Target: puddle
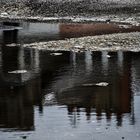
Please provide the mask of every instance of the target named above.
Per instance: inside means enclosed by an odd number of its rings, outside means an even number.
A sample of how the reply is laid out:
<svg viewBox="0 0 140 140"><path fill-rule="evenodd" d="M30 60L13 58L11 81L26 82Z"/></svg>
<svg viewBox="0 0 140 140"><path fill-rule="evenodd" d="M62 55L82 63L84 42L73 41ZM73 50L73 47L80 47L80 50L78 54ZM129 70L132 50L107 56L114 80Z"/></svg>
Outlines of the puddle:
<svg viewBox="0 0 140 140"><path fill-rule="evenodd" d="M140 26L136 26L126 23L108 23L102 22L84 23L40 23L26 22L22 22L24 23L17 22L12 24L17 24L23 28L22 30L18 30L19 27L14 27L17 30L13 30L13 27L7 26L5 27L3 27L3 35L0 34L0 38L4 38L5 43L8 44L8 42L7 40L11 39L11 43L17 43L17 39L18 41L18 43L21 44L26 43L26 44L30 43L39 42L44 42L52 40L61 40L69 38L74 38L86 36L91 36L116 33L121 33L136 32L140 31ZM16 40L12 39L13 34L15 36ZM8 23L7 21L6 26Z"/></svg>
<svg viewBox="0 0 140 140"><path fill-rule="evenodd" d="M140 92L140 70L139 66L140 58L140 53L128 51L125 52L120 50L118 43L125 47L130 47L135 51L137 51L132 44L139 45L139 32L135 33L126 33L131 32L140 31L140 27L127 24L127 27L120 24L113 23L73 24L56 23L52 24L44 23L36 23L26 22L22 24L23 30L8 30L0 31L0 139L13 140L19 139L42 140L46 139L53 140L67 140L96 139L103 139L107 140L112 138L119 139L126 139L128 138L138 140L140 136L139 137L140 118L139 105L140 99L138 95ZM91 44L90 43L91 39L97 46L102 46L107 45L100 51L90 51ZM34 49L29 47L29 43L33 47L45 46L47 44L48 48L54 46L53 51ZM71 49L63 51L57 48L56 46L64 48L64 44L67 48L70 44L76 51ZM113 45L119 48L116 52L106 50L106 46L110 48ZM76 39L78 37L90 35L94 37L87 37ZM14 137L16 133L19 137ZM103 34L112 34L110 35L102 35ZM28 45L28 47L20 47ZM87 45L86 52L85 50L86 44ZM95 35L100 35L102 36L93 36ZM52 40L59 40L57 41L50 41ZM85 44L82 43L84 39Z"/></svg>
<svg viewBox="0 0 140 140"><path fill-rule="evenodd" d="M64 136L71 135L70 139L81 139L81 136L86 137L90 139L93 133L96 137L101 138L105 134L106 138L110 139L110 134L119 139L129 136L129 132L131 131L131 137L139 140L138 129L140 127L139 110L139 96L135 96L135 93L139 93L140 89L139 90L140 77L139 69L140 53L132 52L108 52L104 51L94 52L85 52L79 53L63 51L55 52L57 54L62 54L58 57L49 54L55 53L50 51L41 51L34 49L7 47L1 47L0 76L0 135L0 139L17 139L20 137L13 137L16 133L23 139L28 139L32 140L40 138L42 140L46 138L52 140L56 138L60 139L67 138ZM26 68L31 71L28 73L18 75L14 74L8 74L8 72L17 73L21 73L26 72ZM106 59L107 54L112 57L110 59Z"/></svg>

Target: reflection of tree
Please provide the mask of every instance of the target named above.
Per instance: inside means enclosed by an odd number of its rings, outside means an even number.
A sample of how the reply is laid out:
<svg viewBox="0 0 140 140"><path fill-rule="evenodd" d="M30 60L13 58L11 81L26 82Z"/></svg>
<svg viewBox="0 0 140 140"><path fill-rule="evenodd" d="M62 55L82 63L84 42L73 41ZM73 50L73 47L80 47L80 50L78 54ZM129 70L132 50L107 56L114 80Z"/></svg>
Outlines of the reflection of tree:
<svg viewBox="0 0 140 140"><path fill-rule="evenodd" d="M79 110L83 107L86 113L87 119L88 120L90 120L93 112L96 112L96 117L97 121L102 119L102 114L106 113L105 114L107 121L111 121L113 115L117 116L116 117L118 127L122 125L122 121L124 114L130 114L132 113L132 109L131 109L133 97L130 84L131 84L131 75L130 71L131 67L131 54L127 53L127 55L126 56L124 52L124 57L122 65L121 72L120 73L117 67L117 62L118 64L116 57L115 57L108 61L108 71L113 71L108 74L111 74L111 76L104 78L107 74L105 74L101 72L102 67L102 63L98 63L98 61L97 60L93 61L92 65L95 66L99 66L97 67L101 70L96 69L97 72L101 74L101 80L98 75L96 77L93 67L93 70L89 76L94 78L93 79L93 84L95 80L100 81L104 79L109 82L109 86L105 87L99 87L95 86L89 87L78 86L74 86L68 89L66 87L65 90L60 93L58 93L56 97L59 104L62 104L67 105L68 109L68 114L74 117L76 116L73 114L80 113ZM113 54L109 54L112 55L116 55L115 53ZM80 81L81 80L77 78L77 80L79 80ZM78 62L75 63L78 65ZM129 61L129 63L126 62ZM75 120L74 118L72 119Z"/></svg>
<svg viewBox="0 0 140 140"><path fill-rule="evenodd" d="M38 78L39 66L39 55L37 51L32 51L30 50L26 51L21 48L15 47L8 47L4 45L1 48L1 55L2 53L0 64L0 127L3 128L13 129L24 130L33 130L34 128L34 105L38 105L40 113L42 113L42 99L40 78ZM12 71L17 70L21 70L24 69L28 71L25 73L21 73L11 74L8 72ZM13 43L9 38L9 37L4 35L4 43ZM6 32L7 35L10 32ZM11 42L7 42L7 40L9 41ZM28 61L25 60L28 59ZM10 33L12 32L11 30Z"/></svg>
<svg viewBox="0 0 140 140"><path fill-rule="evenodd" d="M64 55L56 57L57 57L57 59L53 57L50 53L47 54L42 52L41 57L40 54L37 50L31 50L25 49L18 47L8 47L4 45L1 48L1 55L2 53L0 64L0 126L1 128L5 128L23 130L33 130L34 128L34 105L38 106L40 114L41 113L43 113L43 108L42 103L43 95L41 92L41 88L45 88L47 85L49 80L51 81L54 76L49 73L55 73L57 74L59 67L69 62L69 60L67 56L69 56L69 53L65 53ZM13 74L7 73L19 69L23 69L27 70L27 73L19 73ZM40 80L40 78L39 71L40 73L40 66L42 69L42 75ZM40 60L42 60L41 62L40 64Z"/></svg>
<svg viewBox="0 0 140 140"><path fill-rule="evenodd" d="M132 111L131 106L132 100L133 100L130 87L131 80L130 82L131 75L130 71L131 65L131 55L126 54L129 57L126 57L124 52L124 58L122 63L119 63L119 69L121 66L121 73L118 69L118 61L116 57L117 53L111 54L113 57L109 59L106 65L109 68L104 71L103 62L101 52L94 52L93 58L91 53L87 54L92 56L90 58L91 63L88 65L84 58L88 56L83 53L75 57L75 63L74 67L71 72L69 68L71 62L70 59L70 53L66 52L59 56L55 56L50 55L50 52L42 52L38 55L36 55L40 61L36 66L34 62L36 60L31 58L31 53L35 58L35 52L30 50L21 51L25 56L26 61L20 61L24 63L23 68L31 68L33 74L38 66L41 67L41 84L39 79L29 79L25 85L20 87L13 90L7 89L0 89L1 94L0 95L0 121L1 119L0 125L6 127L28 130L32 129L34 126L33 121L34 117L34 113L33 109L34 105L38 105L41 113L43 111L42 104L42 96L41 89L46 90L45 95L48 90L52 91L56 90L59 93L55 94L57 103L62 105L62 104L67 106L69 116L73 126L76 127L82 108L86 114L87 120L92 120L92 113L96 113L96 119L101 121L103 113L105 114L107 121L111 121L113 115L115 115L117 122L118 126L122 125L123 115L127 113L131 114ZM90 79L88 82L106 81L109 82L109 86L105 87L98 87L94 86L88 87L82 86L84 79ZM6 66L10 71L10 59L6 57L6 53L2 52L3 54L2 59L6 62L5 65L9 64ZM79 70L82 70L83 73L89 72L85 77L81 74ZM14 55L15 57L14 61L18 61L18 55ZM17 62L16 64L11 65L18 69ZM91 67L91 71L87 71L87 66ZM15 54L19 52L19 48L15 50ZM12 56L10 54L11 50L9 49L8 56ZM6 49L2 49L2 51L6 52ZM12 121L15 117L17 121ZM79 76L75 74L78 72ZM68 88L64 86L67 84ZM10 110L14 110L13 112ZM11 120L8 118L12 118Z"/></svg>
<svg viewBox="0 0 140 140"><path fill-rule="evenodd" d="M0 127L5 128L23 130L33 130L34 128L34 105L39 105L39 104L41 101L41 95L38 88L39 88L39 81L38 79L33 81L29 84L22 87L17 87L11 90L10 88L4 89L0 88Z"/></svg>
<svg viewBox="0 0 140 140"><path fill-rule="evenodd" d="M13 43L17 43L18 30L14 29L16 30L3 31L3 43L5 44L7 44L10 43L8 44Z"/></svg>

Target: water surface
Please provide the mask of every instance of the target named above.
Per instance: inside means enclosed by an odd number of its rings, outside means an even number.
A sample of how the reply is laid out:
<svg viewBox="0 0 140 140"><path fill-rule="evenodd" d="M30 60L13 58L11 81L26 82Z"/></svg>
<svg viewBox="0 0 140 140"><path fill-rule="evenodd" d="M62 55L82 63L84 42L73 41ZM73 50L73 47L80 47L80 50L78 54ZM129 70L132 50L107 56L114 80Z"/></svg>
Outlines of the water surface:
<svg viewBox="0 0 140 140"><path fill-rule="evenodd" d="M46 139L53 140L109 140L113 139L116 140L124 139L129 140L140 140L140 69L139 65L140 59L140 53L128 52L109 52L105 51L97 52L93 52L87 51L82 53L68 52L60 52L42 51L35 49L31 49L19 47L9 47L4 44L14 42L18 42L19 38L14 31L14 35L2 31L1 36L0 54L0 140L18 140L22 139L37 140L42 140ZM102 82L108 83L108 86L99 86L95 84ZM14 73L15 70L27 70L22 73Z"/></svg>

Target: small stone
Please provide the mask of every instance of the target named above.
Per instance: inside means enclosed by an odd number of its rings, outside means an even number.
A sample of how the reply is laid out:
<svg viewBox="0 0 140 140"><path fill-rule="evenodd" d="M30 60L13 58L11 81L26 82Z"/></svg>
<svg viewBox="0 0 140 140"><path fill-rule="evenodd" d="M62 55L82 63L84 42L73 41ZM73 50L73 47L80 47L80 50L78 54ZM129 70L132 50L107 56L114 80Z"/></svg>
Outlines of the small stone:
<svg viewBox="0 0 140 140"><path fill-rule="evenodd" d="M7 17L9 14L6 12L2 12L0 15L0 16L4 17Z"/></svg>

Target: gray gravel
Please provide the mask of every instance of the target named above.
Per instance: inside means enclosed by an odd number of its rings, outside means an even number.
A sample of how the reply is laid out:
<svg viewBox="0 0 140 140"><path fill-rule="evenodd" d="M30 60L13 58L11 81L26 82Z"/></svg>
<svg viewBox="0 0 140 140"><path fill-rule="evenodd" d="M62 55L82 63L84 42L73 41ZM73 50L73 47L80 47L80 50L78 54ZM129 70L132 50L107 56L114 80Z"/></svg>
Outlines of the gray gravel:
<svg viewBox="0 0 140 140"><path fill-rule="evenodd" d="M126 51L130 51L139 52L140 50L140 33L138 32L134 32L132 33L123 33L106 35L96 36L90 36L78 38L73 38L65 40L51 41L47 42L43 42L28 44L24 44L23 47L39 49L40 50L46 50L59 51L57 50L65 51L69 51L80 52L88 50L93 51L100 51L104 50L111 51L120 51L118 50Z"/></svg>
<svg viewBox="0 0 140 140"><path fill-rule="evenodd" d="M10 0L9 1L11 2L5 2L7 1L3 0L3 2L0 1L0 13L5 12L6 12L12 16L34 16L32 17L37 16L42 17L51 16L55 17L62 16L81 16L85 15L88 16L106 14L116 14L120 13L120 14L124 13L129 14L127 13L133 14L131 13L136 13L140 12L140 1L138 0L123 0L123 3L122 1L112 0L18 0L18 2L17 2Z"/></svg>

